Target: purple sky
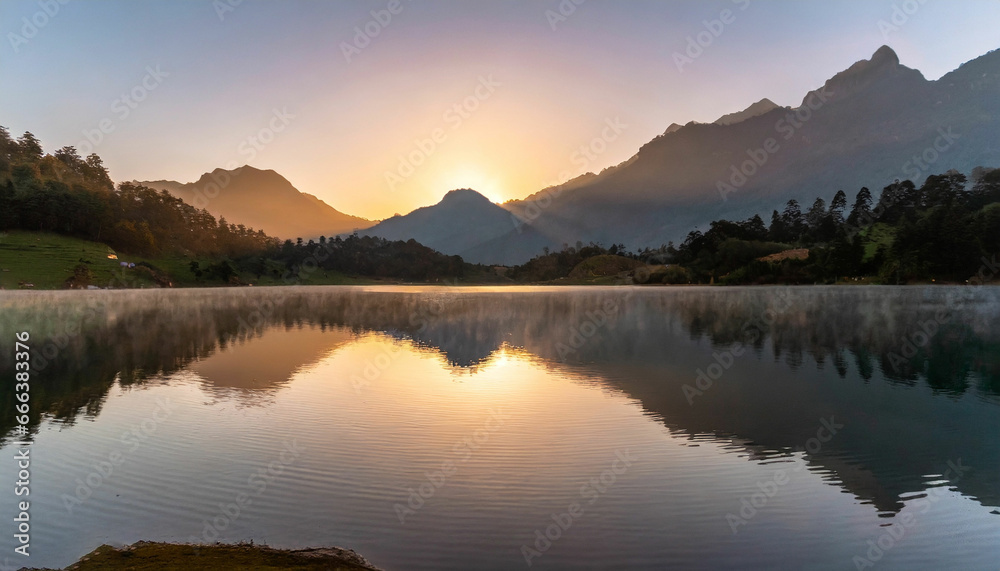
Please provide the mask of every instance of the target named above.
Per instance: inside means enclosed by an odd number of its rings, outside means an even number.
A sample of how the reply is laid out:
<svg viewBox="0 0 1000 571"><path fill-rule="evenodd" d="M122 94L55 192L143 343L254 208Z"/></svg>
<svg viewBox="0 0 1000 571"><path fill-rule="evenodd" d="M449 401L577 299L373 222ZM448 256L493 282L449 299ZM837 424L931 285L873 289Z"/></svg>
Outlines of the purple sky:
<svg viewBox="0 0 1000 571"><path fill-rule="evenodd" d="M0 28L8 44L0 48L0 122L16 135L31 129L50 151L67 144L102 155L115 181L169 179L190 182L211 169L245 164L277 170L298 187L351 214L380 219L435 202L449 189L471 186L497 201L523 197L561 179L618 164L674 122L711 121L766 97L782 105L797 105L806 92L886 43L895 49L904 63L933 79L1000 45L1000 1L889 0L797 1L735 0L693 1L561 0L381 0L340 2L228 0L185 1L3 0L0 4ZM699 33L708 46L678 70L677 57ZM584 144L604 151L588 156L577 151Z"/></svg>

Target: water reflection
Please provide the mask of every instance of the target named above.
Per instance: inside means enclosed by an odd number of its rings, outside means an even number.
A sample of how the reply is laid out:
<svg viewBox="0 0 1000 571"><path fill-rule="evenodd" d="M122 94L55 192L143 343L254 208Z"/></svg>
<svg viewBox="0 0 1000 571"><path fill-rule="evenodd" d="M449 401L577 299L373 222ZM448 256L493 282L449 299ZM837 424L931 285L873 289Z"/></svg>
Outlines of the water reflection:
<svg viewBox="0 0 1000 571"><path fill-rule="evenodd" d="M66 423L99 415L109 390L117 383L126 388L184 369L196 374L209 394L263 407L294 375L370 331L440 356L461 377L509 354L630 396L674 434L698 441L724 442L758 463L786 458L806 446L826 418L843 427L834 438L806 454L810 466L839 487L890 516L904 507L904 496L930 488L949 462L961 461L974 468L952 487L988 506L1000 506L1000 449L994 437L1000 432L1000 327L1000 296L995 289L940 288L666 289L468 289L280 288L194 291L4 293L0 298L0 338L9 339L16 329L32 332L34 380L32 423L36 431L42 416ZM388 354L378 351L353 374L359 388L376 376ZM13 425L12 383L1 388L0 432L7 434ZM0 376L12 377L12 352L0 353Z"/></svg>

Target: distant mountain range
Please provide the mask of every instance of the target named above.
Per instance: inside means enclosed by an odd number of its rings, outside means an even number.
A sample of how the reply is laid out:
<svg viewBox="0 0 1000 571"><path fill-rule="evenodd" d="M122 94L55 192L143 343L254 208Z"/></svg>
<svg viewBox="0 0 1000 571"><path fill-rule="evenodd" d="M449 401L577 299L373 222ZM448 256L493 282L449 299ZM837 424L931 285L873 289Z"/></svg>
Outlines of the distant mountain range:
<svg viewBox="0 0 1000 571"><path fill-rule="evenodd" d="M311 238L348 233L373 226L371 221L342 213L312 195L300 192L286 179L272 170L261 170L248 166L229 171L221 169L203 175L197 182L185 184L174 181L147 181L139 183L158 190L163 190L199 208L204 208L215 217L224 217L228 223L245 225L282 239Z"/></svg>
<svg viewBox="0 0 1000 571"><path fill-rule="evenodd" d="M968 174L975 166L1000 166L1000 51L991 52L934 81L927 81L919 72L901 65L892 49L882 46L870 60L860 61L831 79L820 89L806 95L800 108L775 108L758 115L766 100L744 112L747 118L735 123L731 115L714 124L692 124L672 129L642 147L635 156L617 166L504 206L527 219L532 229L556 243L590 242L623 242L630 247L654 246L683 239L689 231L720 218L738 219L779 208L793 197L801 202L845 190L851 198L864 185L876 192L899 177L917 179L954 169ZM511 244L507 248L527 256L534 253L531 243Z"/></svg>
<svg viewBox="0 0 1000 571"><path fill-rule="evenodd" d="M628 160L598 174L590 173L520 200L497 205L472 190L451 191L440 203L376 224L343 214L313 197L299 192L277 173L245 167L208 206L210 212L284 238L327 236L355 231L392 239L412 239L450 255L459 255L471 262L511 265L523 263L547 247L555 249L578 242L623 243L631 249L682 241L689 231L720 218L739 219L781 208L790 198L805 202L843 190L852 198L863 185L876 192L896 179L910 178L919 184L927 175L955 169L968 174L976 166L1000 166L1000 51L989 52L935 81L927 81L920 72L901 65L895 51L884 45L868 60L857 62L806 96L797 108L781 107L766 99L709 124L672 125ZM166 180L143 184L167 190L198 206L196 193L225 171L217 171L188 186Z"/></svg>

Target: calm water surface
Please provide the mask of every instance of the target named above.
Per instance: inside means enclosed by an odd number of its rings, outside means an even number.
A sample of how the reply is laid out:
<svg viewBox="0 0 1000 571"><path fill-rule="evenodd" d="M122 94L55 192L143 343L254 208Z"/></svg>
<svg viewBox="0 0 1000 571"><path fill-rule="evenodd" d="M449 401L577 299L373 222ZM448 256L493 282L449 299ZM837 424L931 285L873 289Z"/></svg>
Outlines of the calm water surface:
<svg viewBox="0 0 1000 571"><path fill-rule="evenodd" d="M65 566L102 543L123 544L139 540L257 542L283 547L338 545L355 549L386 570L527 569L687 569L1000 569L1000 290L965 288L631 289L286 288L118 292L0 292L0 375L13 379L13 332L28 329L32 337L31 560L13 554L13 523L3 524L0 558L15 566ZM2 386L0 514L15 514L13 380Z"/></svg>

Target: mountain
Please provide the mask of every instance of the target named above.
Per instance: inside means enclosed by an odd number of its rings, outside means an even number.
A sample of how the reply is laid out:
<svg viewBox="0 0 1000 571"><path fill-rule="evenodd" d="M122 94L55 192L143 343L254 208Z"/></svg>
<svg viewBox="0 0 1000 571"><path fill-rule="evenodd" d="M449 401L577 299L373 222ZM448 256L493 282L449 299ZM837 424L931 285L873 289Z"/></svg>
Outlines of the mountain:
<svg viewBox="0 0 1000 571"><path fill-rule="evenodd" d="M762 115L780 107L766 97L741 112L733 113L725 115L714 122L717 125L732 125ZM679 129L679 125L678 128L667 130L666 135ZM676 126L675 123L672 127Z"/></svg>
<svg viewBox="0 0 1000 571"><path fill-rule="evenodd" d="M676 123L672 123L667 129L664 133L664 135L666 135L680 130L684 127L683 126Z"/></svg>
<svg viewBox="0 0 1000 571"><path fill-rule="evenodd" d="M929 175L955 169L969 174L976 166L1000 166L1000 50L986 54L935 81L927 81L920 72L903 66L893 49L883 46L869 59L855 63L806 96L797 108L776 107L766 99L742 112L719 119L723 123L675 125L645 145L624 163L503 205L514 214L528 221L525 227L495 240L504 246L493 253L498 259L506 252L531 250L530 236L542 235L555 244L596 241L606 245L621 242L630 248L655 247L670 241L682 241L689 231L721 218L742 219L760 213L767 220L772 209L780 209L791 198L809 205L818 195L830 200L838 190L845 190L851 200L863 185L876 192L896 179L913 179L918 185ZM481 259L490 259L491 252L479 251Z"/></svg>
<svg viewBox="0 0 1000 571"><path fill-rule="evenodd" d="M519 259L529 252L540 251L543 247L552 245L539 236L523 236L517 230L523 226L523 221L477 192L469 189L449 191L440 202L434 205L418 209L404 216L396 215L360 233L392 240L413 240L445 254L462 256L465 261L474 263L502 264L513 259ZM524 244L527 249L523 252L519 250L512 255L505 246L504 241L515 241L520 248ZM518 240L509 240L510 235L517 236Z"/></svg>
<svg viewBox="0 0 1000 571"><path fill-rule="evenodd" d="M203 175L197 182L184 184L174 181L150 181L138 183L159 190L164 190L196 207L207 209L213 216L225 218L228 223L245 225L282 239L311 238L348 233L373 226L371 221L341 213L313 195L300 192L286 179L272 170L261 170L248 166L229 171L221 169Z"/></svg>

